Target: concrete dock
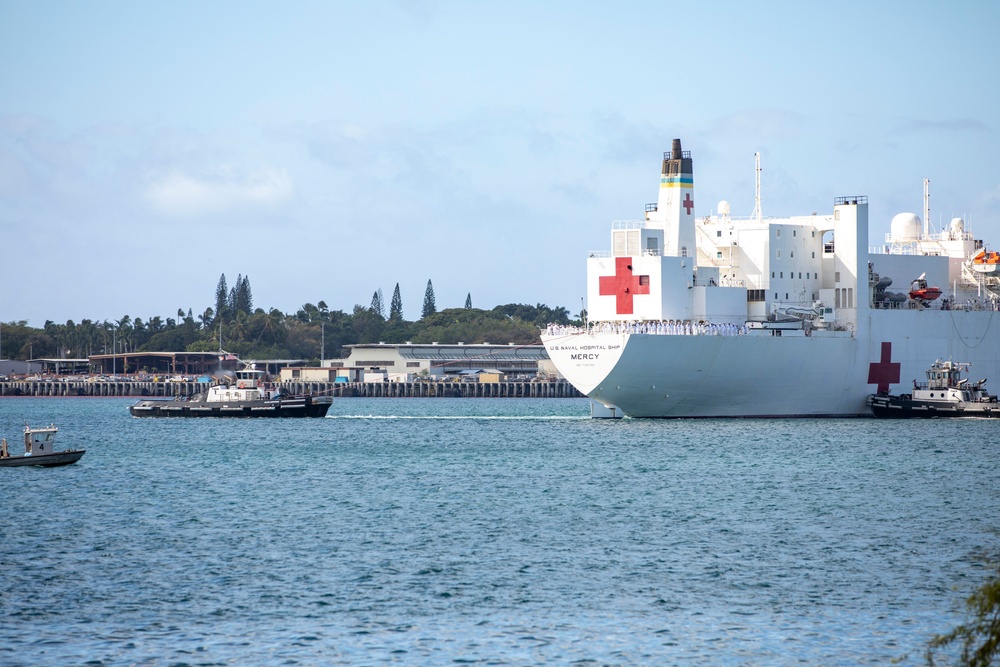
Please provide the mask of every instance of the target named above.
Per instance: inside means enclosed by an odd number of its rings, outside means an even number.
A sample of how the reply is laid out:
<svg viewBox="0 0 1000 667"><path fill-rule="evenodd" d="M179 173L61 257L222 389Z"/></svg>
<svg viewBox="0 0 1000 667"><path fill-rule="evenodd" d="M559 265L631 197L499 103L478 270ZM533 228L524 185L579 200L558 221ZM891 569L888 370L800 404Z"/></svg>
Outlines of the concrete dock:
<svg viewBox="0 0 1000 667"><path fill-rule="evenodd" d="M582 394L566 381L513 381L490 383L439 381L419 381L415 382L353 382L349 383L299 382L273 383L271 387L281 389L285 394L342 397L426 398L439 397L482 398L583 398ZM196 382L163 382L114 380L98 382L65 378L56 380L15 380L0 382L0 397L24 396L37 397L187 397L205 390L206 384Z"/></svg>

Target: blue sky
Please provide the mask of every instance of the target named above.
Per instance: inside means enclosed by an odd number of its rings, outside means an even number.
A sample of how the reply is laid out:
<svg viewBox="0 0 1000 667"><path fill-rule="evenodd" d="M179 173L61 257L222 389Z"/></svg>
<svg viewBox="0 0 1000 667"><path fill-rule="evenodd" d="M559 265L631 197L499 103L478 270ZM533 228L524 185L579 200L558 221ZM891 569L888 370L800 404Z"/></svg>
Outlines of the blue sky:
<svg viewBox="0 0 1000 667"><path fill-rule="evenodd" d="M387 302L398 282L407 319L419 318L427 279L433 280L438 309L463 306L468 292L477 308L512 302L581 308L587 251L608 248L610 220L642 218L645 203L656 200L661 154L677 136L694 155L696 215L711 213L720 199L730 200L734 216L753 212L753 152L762 152L764 215L828 213L837 195L868 195L872 244L880 243L895 212L922 212L922 178L931 178L932 226L963 216L975 235L1000 250L999 2L450 2L0 2L0 252L4 253L0 322L173 317L179 308L199 314L212 305L219 276L249 275L256 306L293 312L309 301L349 312L381 289Z"/></svg>

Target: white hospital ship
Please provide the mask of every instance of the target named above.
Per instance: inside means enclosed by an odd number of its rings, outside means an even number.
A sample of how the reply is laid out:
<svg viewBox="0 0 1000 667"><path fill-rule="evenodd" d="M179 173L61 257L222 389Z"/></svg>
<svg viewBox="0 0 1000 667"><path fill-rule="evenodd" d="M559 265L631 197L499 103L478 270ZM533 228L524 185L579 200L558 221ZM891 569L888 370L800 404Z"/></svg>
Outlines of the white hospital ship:
<svg viewBox="0 0 1000 667"><path fill-rule="evenodd" d="M715 215L695 217L692 159L677 140L664 156L657 203L647 205L644 220L613 222L610 251L591 252L587 260L587 321L584 327L549 326L541 338L557 369L594 403L594 416L671 417L797 417L869 415L866 396L908 388L938 358L970 363L975 378L1000 377L1000 255L990 251L956 217L944 231L931 232L927 225L929 196L925 180L924 221L911 212L893 217L885 248L870 252L867 197L837 197L831 213L767 219L760 215L759 173L755 214L748 218L730 217L728 203L721 202Z"/></svg>

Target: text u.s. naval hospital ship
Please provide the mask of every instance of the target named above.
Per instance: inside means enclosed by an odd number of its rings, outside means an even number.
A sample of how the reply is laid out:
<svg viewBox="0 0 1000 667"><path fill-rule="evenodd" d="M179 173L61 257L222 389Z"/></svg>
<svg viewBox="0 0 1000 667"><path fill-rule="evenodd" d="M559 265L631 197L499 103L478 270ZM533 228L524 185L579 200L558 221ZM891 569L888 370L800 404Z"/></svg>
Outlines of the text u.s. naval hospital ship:
<svg viewBox="0 0 1000 667"><path fill-rule="evenodd" d="M867 197L837 197L831 214L762 219L759 204L759 165L756 215L742 219L730 217L727 202L720 203L717 215L695 218L692 159L677 139L663 156L658 202L646 206L645 220L613 222L610 252L591 252L587 260L587 322L585 328L549 326L541 338L557 369L593 402L595 416L669 417L796 417L869 415L866 397L918 379L936 358L969 362L976 377L1000 377L1000 255L990 251L956 217L945 231L931 233L926 225L929 197L925 180L924 227L916 214L904 213L893 217L885 250L870 253Z"/></svg>

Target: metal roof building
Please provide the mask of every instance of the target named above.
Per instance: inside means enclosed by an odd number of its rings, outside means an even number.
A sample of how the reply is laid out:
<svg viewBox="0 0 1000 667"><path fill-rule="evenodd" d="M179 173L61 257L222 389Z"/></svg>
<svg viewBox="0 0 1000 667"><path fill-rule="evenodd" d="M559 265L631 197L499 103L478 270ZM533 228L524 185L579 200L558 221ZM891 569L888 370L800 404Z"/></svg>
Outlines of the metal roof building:
<svg viewBox="0 0 1000 667"><path fill-rule="evenodd" d="M411 343L399 344L378 343L347 345L350 355L345 359L329 361L327 365L358 368L370 370L378 369L391 373L407 373L420 374L425 371L432 376L456 375L468 370L496 370L509 376L535 376L549 359L543 345L496 345L487 343L477 344L415 344Z"/></svg>
<svg viewBox="0 0 1000 667"><path fill-rule="evenodd" d="M235 370L240 363L235 356L226 353L208 352L120 352L116 354L90 355L89 364L103 374L130 374L142 371L153 373L162 373L176 375L195 375L208 374L220 370Z"/></svg>

